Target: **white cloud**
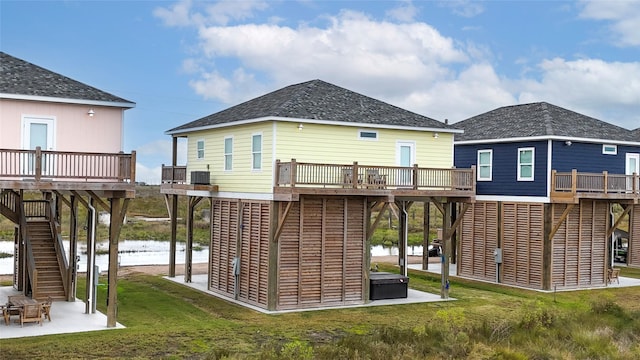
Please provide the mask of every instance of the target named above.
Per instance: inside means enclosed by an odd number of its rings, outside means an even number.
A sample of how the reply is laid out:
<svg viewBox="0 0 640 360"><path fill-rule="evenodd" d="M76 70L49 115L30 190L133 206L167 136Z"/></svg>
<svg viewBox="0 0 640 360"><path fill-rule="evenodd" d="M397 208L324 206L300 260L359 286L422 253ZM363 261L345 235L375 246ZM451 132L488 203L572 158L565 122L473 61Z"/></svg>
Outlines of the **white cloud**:
<svg viewBox="0 0 640 360"><path fill-rule="evenodd" d="M453 122L502 106L535 101L546 101L629 128L636 128L640 122L640 63L608 62L583 56L581 60L558 58L535 63L523 56L516 58L521 69L520 78L509 78L493 68L493 50L487 45L447 37L428 24L413 20L401 23L373 19L361 12L343 10L334 16L321 16L327 23L318 26L319 19L293 27L281 25L277 22L248 23L231 26L199 26L198 31L202 58L186 60L184 67L196 75L189 85L205 98L236 104L280 87L313 79L321 79L439 120L447 118ZM483 5L463 1L445 5L465 10L466 17L484 12ZM386 12L389 18L412 19L413 3L407 2L398 6L408 12ZM634 15L624 17L621 10L603 11L598 16L621 24ZM593 18L598 14L594 9L600 4L585 3L582 16ZM259 6L237 11L233 18L249 17ZM634 39L632 33L626 39Z"/></svg>
<svg viewBox="0 0 640 360"><path fill-rule="evenodd" d="M397 21L404 22L409 22L413 21L418 13L418 8L414 6L411 0L403 0L398 7L391 9L386 12L386 15L390 18Z"/></svg>
<svg viewBox="0 0 640 360"><path fill-rule="evenodd" d="M143 183L150 185L157 185L161 183L161 166L152 167L148 167L138 161L136 164L136 182Z"/></svg>
<svg viewBox="0 0 640 360"><path fill-rule="evenodd" d="M168 8L164 8L160 7L153 10L153 15L163 20L164 24L168 26L189 26L194 25L200 21L196 20L200 17L198 16L193 17L191 13L191 8L192 4L191 0L180 0Z"/></svg>
<svg viewBox="0 0 640 360"><path fill-rule="evenodd" d="M454 14L462 17L469 18L474 17L484 12L484 8L482 4L478 1L466 0L447 0L441 2L441 5L447 7L451 8Z"/></svg>
<svg viewBox="0 0 640 360"><path fill-rule="evenodd" d="M221 1L211 5L206 6L207 19L213 24L226 25L233 20L242 20L254 17L254 11L267 9L268 5L265 1L253 1L245 0L239 1L233 0L235 1Z"/></svg>
<svg viewBox="0 0 640 360"><path fill-rule="evenodd" d="M630 129L638 127L640 123L640 62L627 63L615 62L607 62L597 59L585 59L570 61L557 58L540 62L541 80L528 79L522 82L520 89L520 102L545 101L561 106L566 106L577 111ZM614 114L606 109L616 109Z"/></svg>
<svg viewBox="0 0 640 360"><path fill-rule="evenodd" d="M253 83L254 73L266 73L278 86L318 78L338 82L345 86L366 83L372 86L386 85L384 91L389 94L421 84L430 83L451 76L450 64L467 62L469 58L463 49L458 48L452 39L443 36L428 24L418 22L403 24L374 21L360 12L344 11L337 16L330 18L326 28L301 25L297 28L267 24L249 24L226 27L213 26L200 29L201 46L204 54L210 59L237 58L241 65L233 73L233 78L223 75L222 71L214 70L203 72L201 78L191 83L197 91L207 97L233 103L248 99L244 86L236 87L238 78L249 84Z"/></svg>
<svg viewBox="0 0 640 360"><path fill-rule="evenodd" d="M268 5L266 1L253 1L249 0L235 1L220 1L213 3L195 3L190 0L181 0L168 7L159 7L153 10L153 14L162 20L166 26L204 26L212 24L221 25L226 25L232 21L237 20L245 20L254 16L254 11L258 11L266 9ZM199 13L199 5L204 5L204 14Z"/></svg>
<svg viewBox="0 0 640 360"><path fill-rule="evenodd" d="M171 164L172 158L173 147L171 139L161 140L157 140L143 144L136 149L137 154L149 158L155 158L164 162L164 164ZM178 155L176 163L184 165L186 162L186 158L187 144L185 139L179 138L177 144L177 151Z"/></svg>
<svg viewBox="0 0 640 360"><path fill-rule="evenodd" d="M136 151L137 155L136 170L136 181L151 184L159 184L161 179L161 165L157 164L172 165L172 159L173 147L171 138L166 140L156 140L139 146ZM181 166L186 165L187 157L187 140L179 138L177 144L177 165ZM147 165L151 163L152 165Z"/></svg>
<svg viewBox="0 0 640 360"><path fill-rule="evenodd" d="M497 107L515 103L516 99L507 89L508 85L504 80L500 79L493 68L487 62L471 66L460 73L457 78L438 82L421 90L414 90L399 106L442 121L446 119L453 123Z"/></svg>
<svg viewBox="0 0 640 360"><path fill-rule="evenodd" d="M640 1L635 0L621 1L611 1L590 0L581 2L582 8L580 18L609 21L610 23L609 29L615 37L614 44L621 46L640 46Z"/></svg>

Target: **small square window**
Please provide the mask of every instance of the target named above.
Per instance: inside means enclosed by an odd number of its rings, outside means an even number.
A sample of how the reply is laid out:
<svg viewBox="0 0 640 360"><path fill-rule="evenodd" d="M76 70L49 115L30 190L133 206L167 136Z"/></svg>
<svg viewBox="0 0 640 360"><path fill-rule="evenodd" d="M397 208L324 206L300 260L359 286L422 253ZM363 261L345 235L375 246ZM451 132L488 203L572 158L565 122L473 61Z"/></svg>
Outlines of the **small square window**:
<svg viewBox="0 0 640 360"><path fill-rule="evenodd" d="M602 151L603 154L610 155L617 155L617 145L613 145L603 144Z"/></svg>

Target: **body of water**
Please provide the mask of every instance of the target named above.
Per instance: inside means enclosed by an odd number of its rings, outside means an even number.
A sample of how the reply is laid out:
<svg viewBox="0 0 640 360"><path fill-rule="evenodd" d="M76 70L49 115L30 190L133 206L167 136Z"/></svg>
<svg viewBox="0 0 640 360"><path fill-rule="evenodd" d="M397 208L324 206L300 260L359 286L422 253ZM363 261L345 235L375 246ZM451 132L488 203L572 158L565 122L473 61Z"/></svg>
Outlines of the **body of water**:
<svg viewBox="0 0 640 360"><path fill-rule="evenodd" d="M124 240L119 243L119 249L118 260L120 266L143 265L169 265L169 241L137 240ZM194 248L193 253L193 263L207 263L209 254L208 247L204 247L198 250ZM13 274L13 257L0 259L0 274ZM86 271L87 262L86 247L84 244L79 244L80 259L79 268L81 272ZM185 243L177 243L176 260L176 264L185 264ZM108 254L100 254L96 256L96 263L99 267L100 271L104 271L108 270ZM12 254L14 245L12 241L0 241L0 252ZM108 251L108 242L98 243L96 247L98 252Z"/></svg>
<svg viewBox="0 0 640 360"><path fill-rule="evenodd" d="M145 265L169 265L169 247L170 243L166 241L142 240L124 240L119 243L119 251L118 260L120 266ZM373 246L371 250L371 256L398 256L398 247L393 247ZM204 247L199 250L194 249L193 254L193 263L207 263L209 254L208 247ZM13 274L13 257L0 259L0 274ZM79 268L81 272L86 271L87 262L86 247L83 243L79 245L80 259ZM100 271L106 271L108 268L108 253L96 255L96 263L99 267ZM176 264L184 264L185 260L185 243L177 243ZM0 241L0 252L12 254L14 245L12 241ZM408 255L422 256L422 246L408 247ZM97 248L98 252L104 252L108 251L108 242L97 243Z"/></svg>

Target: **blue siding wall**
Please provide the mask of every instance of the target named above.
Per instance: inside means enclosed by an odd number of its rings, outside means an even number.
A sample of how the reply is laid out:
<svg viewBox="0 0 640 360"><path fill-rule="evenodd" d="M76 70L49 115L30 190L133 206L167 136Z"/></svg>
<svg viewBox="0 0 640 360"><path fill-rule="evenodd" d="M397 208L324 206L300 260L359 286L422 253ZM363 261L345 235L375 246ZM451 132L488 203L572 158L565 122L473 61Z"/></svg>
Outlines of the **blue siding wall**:
<svg viewBox="0 0 640 360"><path fill-rule="evenodd" d="M580 172L601 173L604 171L614 174L624 174L626 170L626 153L640 153L640 147L627 146L617 145L617 155L606 155L602 153L602 143L578 143L574 142L569 146L565 145L564 141L553 141L552 168L560 172L570 172L573 168Z"/></svg>
<svg viewBox="0 0 640 360"><path fill-rule="evenodd" d="M489 144L473 145L455 145L454 154L454 163L457 168L468 168L472 165L477 165L477 150L493 149L493 158L492 181L477 181L477 195L529 196L547 196L547 165L548 141ZM535 147L534 181L517 181L518 149L528 147Z"/></svg>

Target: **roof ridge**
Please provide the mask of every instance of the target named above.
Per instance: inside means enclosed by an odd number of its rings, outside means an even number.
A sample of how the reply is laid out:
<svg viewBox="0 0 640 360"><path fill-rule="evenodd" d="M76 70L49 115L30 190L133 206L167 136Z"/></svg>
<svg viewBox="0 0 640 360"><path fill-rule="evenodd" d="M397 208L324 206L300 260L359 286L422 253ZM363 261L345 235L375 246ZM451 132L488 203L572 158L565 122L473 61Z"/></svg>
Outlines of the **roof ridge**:
<svg viewBox="0 0 640 360"><path fill-rule="evenodd" d="M543 115L546 134L549 135L554 135L553 120L553 119L549 111L548 103L544 102L541 102L540 104L543 111Z"/></svg>

